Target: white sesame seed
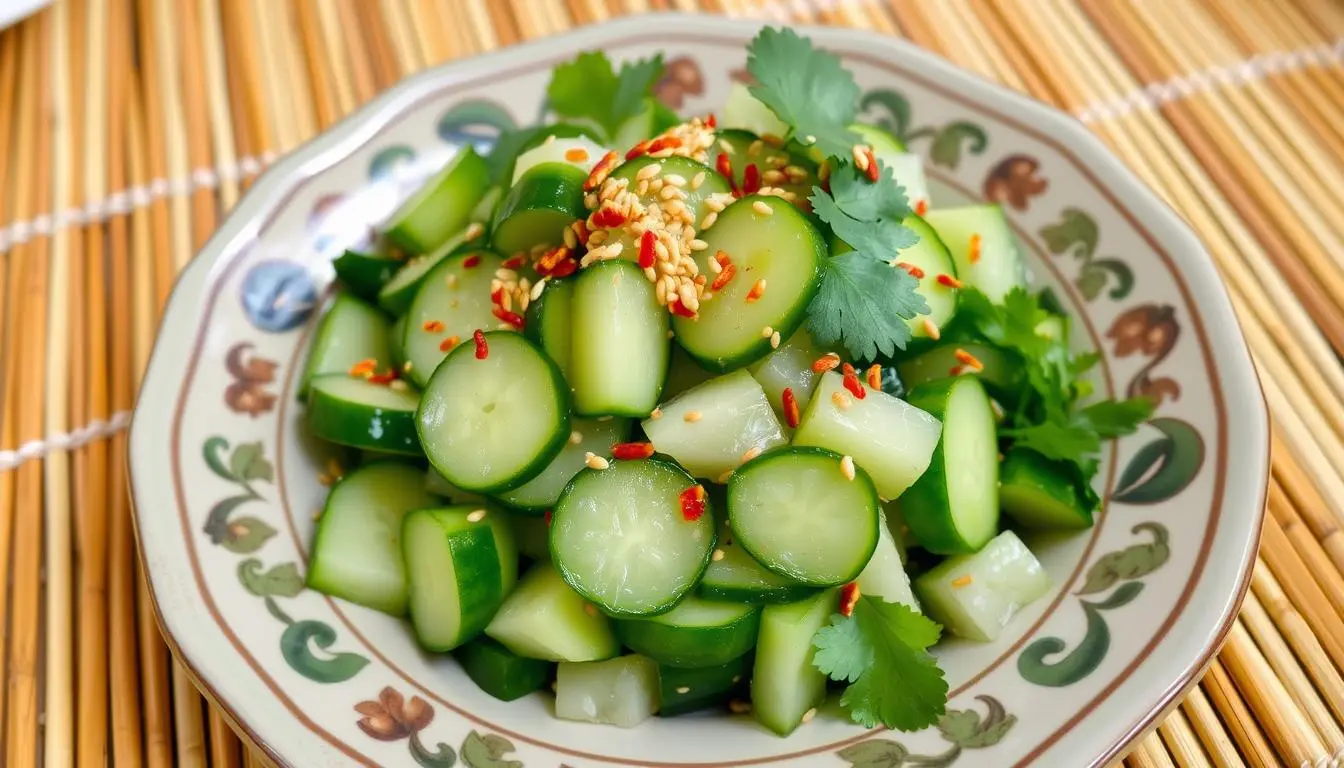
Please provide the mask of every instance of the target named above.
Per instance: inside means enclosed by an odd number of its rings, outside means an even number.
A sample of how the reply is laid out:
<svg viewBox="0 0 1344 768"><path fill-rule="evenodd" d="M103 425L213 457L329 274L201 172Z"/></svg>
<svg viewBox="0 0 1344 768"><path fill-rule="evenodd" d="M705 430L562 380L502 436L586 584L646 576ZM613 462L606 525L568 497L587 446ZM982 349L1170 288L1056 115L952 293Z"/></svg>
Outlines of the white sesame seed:
<svg viewBox="0 0 1344 768"><path fill-rule="evenodd" d="M389 388L395 391L406 391L410 388L403 379L392 379L388 384Z"/></svg>
<svg viewBox="0 0 1344 768"><path fill-rule="evenodd" d="M855 478L855 467L853 458L847 455L842 457L840 464L842 473L848 480L853 481Z"/></svg>
<svg viewBox="0 0 1344 768"><path fill-rule="evenodd" d="M480 222L472 222L466 229L464 234L465 240L473 240L480 236L484 231L484 224Z"/></svg>
<svg viewBox="0 0 1344 768"><path fill-rule="evenodd" d="M833 393L831 398L834 405L843 410L849 408L851 404L851 401L848 395L843 392L837 391Z"/></svg>
<svg viewBox="0 0 1344 768"><path fill-rule="evenodd" d="M664 306L667 304L667 284L659 280L657 280L655 286L656 299L659 305Z"/></svg>
<svg viewBox="0 0 1344 768"><path fill-rule="evenodd" d="M678 296L683 306L692 312L696 312L699 307L699 301L695 291L695 287L693 283L689 282L682 282L678 289Z"/></svg>
<svg viewBox="0 0 1344 768"><path fill-rule="evenodd" d="M656 283L658 280L658 272L652 267L645 267L643 271L648 281Z"/></svg>
<svg viewBox="0 0 1344 768"><path fill-rule="evenodd" d="M661 408L655 407L650 414L650 418L654 419L658 419L662 417L662 413Z"/></svg>
<svg viewBox="0 0 1344 768"><path fill-rule="evenodd" d="M774 329L770 326L767 325L762 328L761 334L762 338L770 338L774 333Z"/></svg>
<svg viewBox="0 0 1344 768"><path fill-rule="evenodd" d="M452 273L448 273L445 277L445 283L448 288L455 288L457 283L458 278L456 274Z"/></svg>
<svg viewBox="0 0 1344 768"><path fill-rule="evenodd" d="M544 142L544 145L550 145L556 140L556 136L553 134L548 135Z"/></svg>
<svg viewBox="0 0 1344 768"><path fill-rule="evenodd" d="M781 171L772 169L765 171L762 175L762 179L769 184L775 185L784 183L788 177Z"/></svg>
<svg viewBox="0 0 1344 768"><path fill-rule="evenodd" d="M815 707L814 707L805 712L801 719L801 723L807 723L811 721L815 716L817 711Z"/></svg>
<svg viewBox="0 0 1344 768"><path fill-rule="evenodd" d="M781 342L781 337L780 332L776 331L771 334L770 340L770 344L773 349L777 349Z"/></svg>
<svg viewBox="0 0 1344 768"><path fill-rule="evenodd" d="M594 248L604 243L608 235L607 230L600 229L591 233L587 242L587 246L590 248Z"/></svg>
<svg viewBox="0 0 1344 768"><path fill-rule="evenodd" d="M609 467L609 463L605 458L597 456L591 452L585 452L585 463L587 467L600 470L604 470Z"/></svg>
<svg viewBox="0 0 1344 768"><path fill-rule="evenodd" d="M662 171L662 165L659 163L652 163L641 168L636 175L636 180L641 181L651 179Z"/></svg>
<svg viewBox="0 0 1344 768"><path fill-rule="evenodd" d="M810 145L815 144L817 140L814 135L809 134L804 137L804 143Z"/></svg>
<svg viewBox="0 0 1344 768"><path fill-rule="evenodd" d="M742 454L740 462L745 463L757 457L762 453L762 449L758 446L749 449Z"/></svg>
<svg viewBox="0 0 1344 768"><path fill-rule="evenodd" d="M689 693L691 689L686 686L681 686L675 689L677 694L683 695Z"/></svg>
<svg viewBox="0 0 1344 768"><path fill-rule="evenodd" d="M586 208L591 210L597 208L598 202L598 194L590 192L585 195L584 200Z"/></svg>
<svg viewBox="0 0 1344 768"><path fill-rule="evenodd" d="M606 246L609 254L603 257L605 259L610 259L618 257L623 250L624 244L620 242L614 242Z"/></svg>
<svg viewBox="0 0 1344 768"><path fill-rule="evenodd" d="M720 139L718 143L721 150L724 154L730 155L736 153L733 147L726 139Z"/></svg>
<svg viewBox="0 0 1344 768"><path fill-rule="evenodd" d="M712 560L716 562L723 560L726 554L722 549L714 549L712 556Z"/></svg>
<svg viewBox="0 0 1344 768"><path fill-rule="evenodd" d="M667 246L661 238L656 240L654 246L656 258L660 260L666 260L670 258L670 254Z"/></svg>
<svg viewBox="0 0 1344 768"><path fill-rule="evenodd" d="M532 302L538 300L546 287L547 278L543 278L530 289L529 298Z"/></svg>
<svg viewBox="0 0 1344 768"><path fill-rule="evenodd" d="M731 683L735 684L740 682L741 680L741 675L736 675L731 679Z"/></svg>
<svg viewBox="0 0 1344 768"><path fill-rule="evenodd" d="M563 231L562 235L565 246L571 249L577 248L578 242L576 233L571 228L566 227Z"/></svg>
<svg viewBox="0 0 1344 768"><path fill-rule="evenodd" d="M712 210L706 214L700 225L700 230L706 230L713 226L717 219L718 213Z"/></svg>
<svg viewBox="0 0 1344 768"><path fill-rule="evenodd" d="M468 514L467 519L470 522L478 522L484 519L487 513L485 509L478 509Z"/></svg>
<svg viewBox="0 0 1344 768"><path fill-rule="evenodd" d="M578 431L572 431L569 437L569 443L576 445L582 441L583 437L582 433Z"/></svg>
<svg viewBox="0 0 1344 768"><path fill-rule="evenodd" d="M747 152L748 156L753 157L757 155L764 148L764 142L757 138L756 140L752 141L748 148Z"/></svg>
<svg viewBox="0 0 1344 768"><path fill-rule="evenodd" d="M866 171L868 167L868 159L865 151L867 147L861 145L854 145L851 149L852 158L856 167L861 171Z"/></svg>
<svg viewBox="0 0 1344 768"><path fill-rule="evenodd" d="M698 411L692 410L686 412L683 417L683 420L688 423L698 422L702 418L702 414Z"/></svg>
<svg viewBox="0 0 1344 768"><path fill-rule="evenodd" d="M765 202L760 200L754 201L752 206L754 211L758 214L768 216L773 214L773 208Z"/></svg>
<svg viewBox="0 0 1344 768"><path fill-rule="evenodd" d="M701 251L708 248L708 243L703 240L697 238L690 241L690 249L693 251Z"/></svg>
<svg viewBox="0 0 1344 768"><path fill-rule="evenodd" d="M700 171L692 178L690 186L694 190L698 190L701 185L704 181L706 177L705 171Z"/></svg>
<svg viewBox="0 0 1344 768"><path fill-rule="evenodd" d="M666 174L663 178L666 184L676 187L686 186L687 181L684 176L677 174Z"/></svg>

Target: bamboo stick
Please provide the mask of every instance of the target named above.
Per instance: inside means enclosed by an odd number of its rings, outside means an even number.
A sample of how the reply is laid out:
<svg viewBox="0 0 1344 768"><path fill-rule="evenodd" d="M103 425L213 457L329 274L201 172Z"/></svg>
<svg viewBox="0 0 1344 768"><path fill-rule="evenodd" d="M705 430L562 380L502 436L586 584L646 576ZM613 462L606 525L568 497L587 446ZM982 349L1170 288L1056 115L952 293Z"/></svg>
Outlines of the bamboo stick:
<svg viewBox="0 0 1344 768"><path fill-rule="evenodd" d="M1298 663L1287 643L1252 592L1248 594L1240 616L1242 622L1264 655L1276 678L1282 683L1311 724L1325 745L1344 744L1344 733L1335 719L1344 707L1344 699L1331 699L1331 694L1338 695L1344 693L1344 686L1340 686L1338 674L1333 679L1319 678L1322 689L1319 694L1308 674Z"/></svg>
<svg viewBox="0 0 1344 768"><path fill-rule="evenodd" d="M1238 619L1234 624L1221 654L1220 659L1283 760L1290 764L1300 764L1326 752L1325 744L1295 702L1253 643L1242 621Z"/></svg>
<svg viewBox="0 0 1344 768"><path fill-rule="evenodd" d="M1344 537L1336 520L1329 512L1329 506L1315 485L1295 459L1292 453L1280 440L1276 433L1271 433L1271 451L1275 459L1271 466L1279 485L1293 502L1294 508L1319 542L1336 569L1344 574Z"/></svg>
<svg viewBox="0 0 1344 768"><path fill-rule="evenodd" d="M199 7L198 18L202 21L201 49L208 103L213 155L218 169L218 195L223 210L231 209L238 198L238 181L234 172L237 168L238 158L235 150L234 121L228 97L228 80L225 69L220 12L215 0L197 0Z"/></svg>
<svg viewBox="0 0 1344 768"><path fill-rule="evenodd" d="M1250 712L1224 668L1220 657L1212 662L1201 684L1211 703L1217 711L1229 734L1237 744L1247 764L1253 768L1278 768L1281 763L1258 726L1257 720Z"/></svg>
<svg viewBox="0 0 1344 768"><path fill-rule="evenodd" d="M1157 733L1152 732L1135 744L1129 755L1125 759L1125 763L1132 768L1175 768L1175 765L1162 743Z"/></svg>
<svg viewBox="0 0 1344 768"><path fill-rule="evenodd" d="M1171 711L1159 727L1158 731L1165 746L1173 759L1174 763L1181 768L1197 768L1210 765L1210 759L1189 724L1182 709L1178 708Z"/></svg>
<svg viewBox="0 0 1344 768"><path fill-rule="evenodd" d="M1237 749L1237 745L1231 739L1201 686L1197 685L1190 690L1181 705L1180 710L1186 717L1192 732L1196 735L1211 763L1216 768L1243 768L1246 764Z"/></svg>

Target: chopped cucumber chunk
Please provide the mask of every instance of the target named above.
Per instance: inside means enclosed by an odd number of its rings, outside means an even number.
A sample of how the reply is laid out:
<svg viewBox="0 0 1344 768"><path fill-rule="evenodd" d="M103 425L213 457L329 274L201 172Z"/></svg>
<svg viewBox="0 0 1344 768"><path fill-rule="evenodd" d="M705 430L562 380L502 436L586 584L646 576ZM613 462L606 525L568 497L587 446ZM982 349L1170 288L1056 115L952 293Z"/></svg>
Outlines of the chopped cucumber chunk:
<svg viewBox="0 0 1344 768"><path fill-rule="evenodd" d="M409 583L409 607L412 625L421 646L434 651L448 651L479 634L489 622L516 581L517 569L517 552L511 531L502 513L462 506L414 511L405 517L402 531L403 555Z"/></svg>
<svg viewBox="0 0 1344 768"><path fill-rule="evenodd" d="M795 400L800 414L807 406L819 375L813 371L812 365L829 351L816 343L805 328L801 328L786 341L760 361L751 365L748 369L763 389L773 409L784 421L783 390L790 389Z"/></svg>
<svg viewBox="0 0 1344 768"><path fill-rule="evenodd" d="M666 717L676 716L724 704L728 702L734 691L745 688L743 682L749 677L753 660L751 654L747 654L720 665L697 668L676 667L664 665L659 666L661 704L658 715Z"/></svg>
<svg viewBox="0 0 1344 768"><path fill-rule="evenodd" d="M501 643L514 653L529 658L553 661L590 661L616 657L620 649L609 620L569 587L551 564L542 562L535 565L521 578L485 629L486 634Z"/></svg>
<svg viewBox="0 0 1344 768"><path fill-rule="evenodd" d="M739 370L694 387L661 406L659 417L643 420L643 429L658 451L672 456L692 475L720 482L748 457L787 443L781 425L770 406L761 387L747 371Z"/></svg>
<svg viewBox="0 0 1344 768"><path fill-rule="evenodd" d="M880 598L886 602L902 603L917 611L921 610L913 592L910 579L904 567L903 551L890 530L886 516L882 513L878 533L878 544L872 556L856 580L861 595Z"/></svg>
<svg viewBox="0 0 1344 768"><path fill-rule="evenodd" d="M625 646L664 665L687 667L704 667L724 664L745 654L755 645L759 623L759 608L739 603L709 601L689 595L669 612L651 618L616 621L616 634Z"/></svg>
<svg viewBox="0 0 1344 768"><path fill-rule="evenodd" d="M837 590L826 590L800 602L784 605L768 605L763 609L751 687L753 714L760 723L781 735L787 735L797 728L809 710L821 703L825 696L827 677L812 664L815 651L812 641L816 633L837 610Z"/></svg>
<svg viewBox="0 0 1344 768"><path fill-rule="evenodd" d="M541 688L549 677L553 665L549 662L519 656L489 637L479 636L457 649L454 654L469 677L487 694L504 701L513 701Z"/></svg>
<svg viewBox="0 0 1344 768"><path fill-rule="evenodd" d="M618 415L642 418L650 413L657 404L665 380L670 350L667 337L668 312L657 303L654 287L635 263L614 259L590 265L580 273L573 290L572 305L574 333L571 344L570 382L576 413L588 416Z"/></svg>
<svg viewBox="0 0 1344 768"><path fill-rule="evenodd" d="M1022 528L1040 530L1076 530L1091 527L1093 520L1091 508L1081 499L1074 480L1065 468L1034 451L1024 448L1013 448L1008 451L1000 470L1001 482L999 492L1001 508Z"/></svg>
<svg viewBox="0 0 1344 768"><path fill-rule="evenodd" d="M470 146L463 146L446 165L392 215L385 228L384 235L404 251L414 254L428 253L440 247L455 233L463 229L477 203L489 187L489 166Z"/></svg>
<svg viewBox="0 0 1344 768"><path fill-rule="evenodd" d="M633 727L654 714L659 706L658 666L653 660L634 654L608 660L582 663L560 663L557 672L556 695L556 716L562 719L615 725L621 727Z"/></svg>
<svg viewBox="0 0 1344 768"><path fill-rule="evenodd" d="M995 640L1019 610L1048 592L1051 585L1050 578L1030 550L1009 530L992 539L979 553L951 557L916 579L915 587L929 616L945 626L950 632L968 639L989 642Z"/></svg>
<svg viewBox="0 0 1344 768"><path fill-rule="evenodd" d="M567 484L585 465L587 453L605 456L609 454L613 445L624 441L630 430L631 422L627 419L617 417L603 420L571 418L571 432L560 452L536 477L519 487L496 495L499 500L513 508L539 514L555 506Z"/></svg>
<svg viewBox="0 0 1344 768"><path fill-rule="evenodd" d="M925 219L937 232L954 258L958 277L964 284L980 289L992 302L1000 303L1013 288L1025 286L1025 273L1013 232L1001 207L997 205L978 205L952 208L942 208L929 211Z"/></svg>

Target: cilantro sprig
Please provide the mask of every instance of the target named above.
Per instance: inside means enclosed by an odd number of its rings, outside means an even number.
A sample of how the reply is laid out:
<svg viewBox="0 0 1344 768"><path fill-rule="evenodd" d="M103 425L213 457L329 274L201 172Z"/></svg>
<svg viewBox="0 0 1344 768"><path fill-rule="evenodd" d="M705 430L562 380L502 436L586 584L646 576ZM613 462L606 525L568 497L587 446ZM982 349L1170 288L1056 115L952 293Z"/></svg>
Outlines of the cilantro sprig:
<svg viewBox="0 0 1344 768"><path fill-rule="evenodd" d="M868 360L893 355L897 348L903 349L911 336L906 320L929 311L924 298L917 292L918 281L905 270L892 265L894 254L918 241L914 232L902 223L910 211L904 189L893 179L890 169L878 161L878 181L872 182L850 162L840 162L830 176L829 191L815 186L809 200L815 214L854 250L829 258L818 293L808 307L808 329L821 344L832 345L841 342L855 359Z"/></svg>
<svg viewBox="0 0 1344 768"><path fill-rule="evenodd" d="M814 48L811 41L788 28L776 29L765 26L748 47L747 69L756 82L749 89L753 96L770 108L782 121L790 126L792 135L807 144L813 144L825 154L845 156L860 137L847 128L853 121L860 91L853 77L833 54Z"/></svg>
<svg viewBox="0 0 1344 768"><path fill-rule="evenodd" d="M1033 450L1071 474L1084 504L1093 510L1100 501L1089 485L1097 470L1102 441L1131 433L1152 415L1153 405L1148 399L1106 400L1084 405L1083 401L1091 394L1091 387L1080 377L1099 360L1094 353L1072 354L1065 339L1052 339L1037 332L1037 326L1050 315L1040 304L1040 299L1019 286L1008 293L1000 304L993 303L981 292L971 287L961 291L959 312L983 338L1020 359L1028 384L1020 401L1014 404L999 434L1012 440L1014 447Z"/></svg>
<svg viewBox="0 0 1344 768"><path fill-rule="evenodd" d="M814 666L833 680L849 684L839 701L853 721L869 728L879 724L901 731L916 731L934 724L945 711L949 687L936 660L927 650L940 636L941 626L903 604L863 596L857 603L851 617L834 614L829 624L814 635Z"/></svg>
<svg viewBox="0 0 1344 768"><path fill-rule="evenodd" d="M556 66L547 90L549 106L557 115L567 119L590 121L603 132L605 141L613 140L622 124L646 108L646 100L663 73L664 67L661 53L651 58L623 63L617 71L603 52L583 52L575 60Z"/></svg>

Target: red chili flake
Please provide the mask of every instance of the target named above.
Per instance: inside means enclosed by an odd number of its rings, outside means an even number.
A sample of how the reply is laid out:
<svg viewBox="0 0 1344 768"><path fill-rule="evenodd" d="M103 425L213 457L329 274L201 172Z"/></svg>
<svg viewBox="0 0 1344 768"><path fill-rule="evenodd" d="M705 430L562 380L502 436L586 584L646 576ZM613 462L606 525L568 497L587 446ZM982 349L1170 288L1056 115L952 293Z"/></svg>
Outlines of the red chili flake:
<svg viewBox="0 0 1344 768"><path fill-rule="evenodd" d="M742 189L743 195L750 195L755 194L759 191L761 184L761 175L759 169L755 163L750 163L745 167Z"/></svg>
<svg viewBox="0 0 1344 768"><path fill-rule="evenodd" d="M604 205L590 217L590 221L593 227L600 228L617 228L623 225L627 222L627 217L618 210L610 206Z"/></svg>
<svg viewBox="0 0 1344 768"><path fill-rule="evenodd" d="M821 373L832 370L839 366L841 362L839 356L834 353L829 353L815 360L811 365L813 373Z"/></svg>
<svg viewBox="0 0 1344 768"><path fill-rule="evenodd" d="M693 522L699 520L706 510L706 496L704 487L697 484L686 489L679 494L679 498L683 519L689 522Z"/></svg>
<svg viewBox="0 0 1344 768"><path fill-rule="evenodd" d="M982 371L984 367L982 362L972 354L963 349L957 348L954 354L957 360L976 371Z"/></svg>
<svg viewBox="0 0 1344 768"><path fill-rule="evenodd" d="M712 112L707 115L704 121L705 127L713 128L717 128L717 120L715 114Z"/></svg>
<svg viewBox="0 0 1344 768"><path fill-rule="evenodd" d="M640 268L647 269L654 266L656 255L655 245L656 241L656 235L653 230L646 230L641 237L638 259L638 264Z"/></svg>
<svg viewBox="0 0 1344 768"><path fill-rule="evenodd" d="M587 161L589 157L587 150L581 147L576 147L568 150L564 153L564 158L568 161L578 163Z"/></svg>
<svg viewBox="0 0 1344 768"><path fill-rule="evenodd" d="M868 385L875 390L881 390L881 379L882 373L880 364L874 364L866 371L866 377Z"/></svg>
<svg viewBox="0 0 1344 768"><path fill-rule="evenodd" d="M442 352L447 352L454 348L459 343L460 339L458 336L454 335L447 338L442 341L439 346L439 350Z"/></svg>
<svg viewBox="0 0 1344 768"><path fill-rule="evenodd" d="M949 288L958 289L963 287L963 283L954 277L940 272L936 279L939 284Z"/></svg>
<svg viewBox="0 0 1344 768"><path fill-rule="evenodd" d="M864 399L866 396L866 391L856 374L852 371L845 374L843 378L843 386L857 399Z"/></svg>
<svg viewBox="0 0 1344 768"><path fill-rule="evenodd" d="M736 273L736 267L729 262L718 275L714 279L710 287L711 292L717 292L723 288L733 278Z"/></svg>
<svg viewBox="0 0 1344 768"><path fill-rule="evenodd" d="M602 184L620 159L620 155L617 151L613 150L607 153L593 168L584 183L583 188L585 192L595 189Z"/></svg>
<svg viewBox="0 0 1344 768"><path fill-rule="evenodd" d="M861 596L859 588L856 582L850 582L841 587L839 595L839 611L843 617L851 617L858 602Z"/></svg>
<svg viewBox="0 0 1344 768"><path fill-rule="evenodd" d="M964 370L963 366L951 366L948 371L948 375L953 377L961 375Z"/></svg>
<svg viewBox="0 0 1344 768"><path fill-rule="evenodd" d="M626 153L625 158L628 161L646 153L652 142L651 140L645 140L638 143Z"/></svg>
<svg viewBox="0 0 1344 768"><path fill-rule="evenodd" d="M462 266L465 268L473 268L479 265L481 258L480 254L473 254L463 259Z"/></svg>
<svg viewBox="0 0 1344 768"><path fill-rule="evenodd" d="M795 395L792 388L787 387L783 390L782 397L782 403L787 425L791 428L797 428L800 422L800 409Z"/></svg>
<svg viewBox="0 0 1344 768"><path fill-rule="evenodd" d="M982 239L980 234L971 234L968 250L968 259L971 264L978 263L981 257L981 247Z"/></svg>
<svg viewBox="0 0 1344 768"><path fill-rule="evenodd" d="M658 153L665 150L678 148L682 146L682 140L675 136L662 136L652 141L649 145L646 151L650 154Z"/></svg>
<svg viewBox="0 0 1344 768"><path fill-rule="evenodd" d="M503 261L501 265L504 268L515 270L523 266L526 260L526 255L519 253Z"/></svg>
<svg viewBox="0 0 1344 768"><path fill-rule="evenodd" d="M483 332L480 328L473 332L473 338L475 345L475 357L479 360L485 360L488 356L488 345Z"/></svg>
<svg viewBox="0 0 1344 768"><path fill-rule="evenodd" d="M724 250L717 250L713 258L722 267L727 267L731 262L731 258Z"/></svg>
<svg viewBox="0 0 1344 768"><path fill-rule="evenodd" d="M741 192L735 180L731 161L727 154L720 154L715 162L715 170L727 180L730 186L732 193L735 197L741 197Z"/></svg>
<svg viewBox="0 0 1344 768"><path fill-rule="evenodd" d="M388 372L381 374L375 374L368 377L367 380L371 383L385 385L398 378L396 371L389 368Z"/></svg>
<svg viewBox="0 0 1344 768"><path fill-rule="evenodd" d="M585 222L581 219L575 221L570 225L576 236L579 243L585 246L590 234Z"/></svg>
<svg viewBox="0 0 1344 768"><path fill-rule="evenodd" d="M897 262L896 266L905 270L913 277L917 279L921 279L925 277L925 272L918 266L904 262Z"/></svg>
<svg viewBox="0 0 1344 768"><path fill-rule="evenodd" d="M553 511L552 509L546 509L544 512L544 520L545 524L549 527L552 521Z"/></svg>
<svg viewBox="0 0 1344 768"><path fill-rule="evenodd" d="M871 148L866 148L865 153L868 162L865 171L870 182L877 182L879 179L879 169L877 161Z"/></svg>
<svg viewBox="0 0 1344 768"><path fill-rule="evenodd" d="M545 252L538 260L534 268L538 273L544 276L552 273L557 266L565 260L571 258L571 250L567 247L562 245Z"/></svg>
<svg viewBox="0 0 1344 768"><path fill-rule="evenodd" d="M674 297L669 299L668 306L672 313L687 318L696 318L696 313L682 304L678 298Z"/></svg>
<svg viewBox="0 0 1344 768"><path fill-rule="evenodd" d="M916 202L914 210L916 214L922 217L928 212L928 201L921 199Z"/></svg>
<svg viewBox="0 0 1344 768"><path fill-rule="evenodd" d="M516 313L504 309L500 305L493 308L492 313L496 318L521 330L524 326L524 318Z"/></svg>
<svg viewBox="0 0 1344 768"><path fill-rule="evenodd" d="M443 322L438 320L428 320L423 323L422 328L425 332L434 333L441 333L445 327Z"/></svg>
<svg viewBox="0 0 1344 768"><path fill-rule="evenodd" d="M611 453L613 458L623 460L631 460L648 458L654 454L654 447L652 443L648 442L631 442L629 443L619 443L612 446Z"/></svg>
<svg viewBox="0 0 1344 768"><path fill-rule="evenodd" d="M491 292L491 300L494 305L502 305L503 294L504 290L500 287Z"/></svg>
<svg viewBox="0 0 1344 768"><path fill-rule="evenodd" d="M842 375L847 377L852 376L856 376L856 369L849 363L843 363L841 367Z"/></svg>
<svg viewBox="0 0 1344 768"><path fill-rule="evenodd" d="M376 369L377 361L371 358L362 360L353 365L349 370L349 375L358 378L365 378L374 373Z"/></svg>
<svg viewBox="0 0 1344 768"><path fill-rule="evenodd" d="M569 258L559 263L551 272L550 276L554 278L563 278L573 274L578 269L578 263L574 258Z"/></svg>
<svg viewBox="0 0 1344 768"><path fill-rule="evenodd" d="M764 294L766 286L766 280L762 278L756 281L748 292L745 298L745 303L753 303L758 300Z"/></svg>

